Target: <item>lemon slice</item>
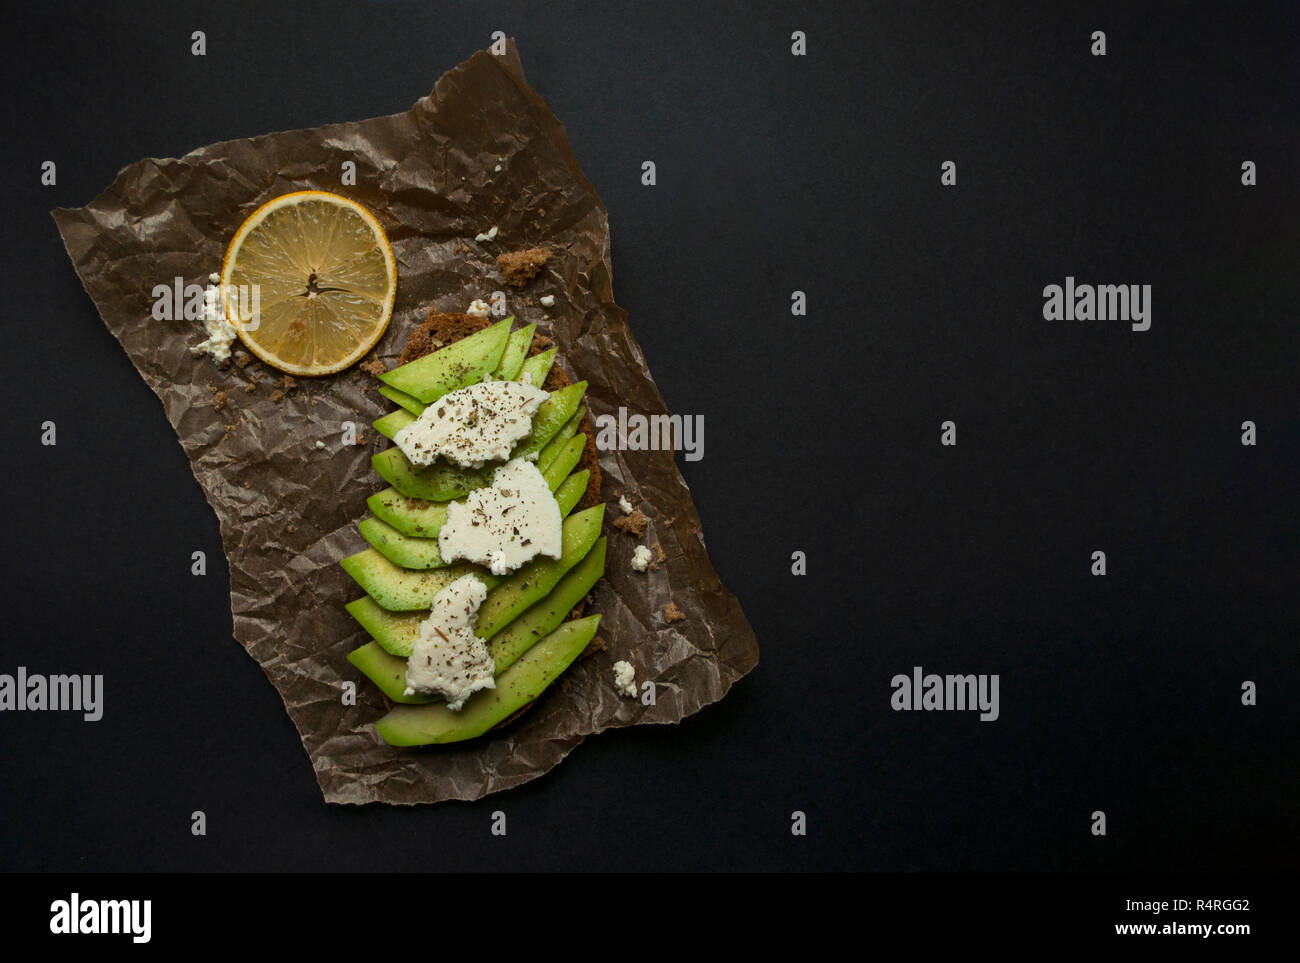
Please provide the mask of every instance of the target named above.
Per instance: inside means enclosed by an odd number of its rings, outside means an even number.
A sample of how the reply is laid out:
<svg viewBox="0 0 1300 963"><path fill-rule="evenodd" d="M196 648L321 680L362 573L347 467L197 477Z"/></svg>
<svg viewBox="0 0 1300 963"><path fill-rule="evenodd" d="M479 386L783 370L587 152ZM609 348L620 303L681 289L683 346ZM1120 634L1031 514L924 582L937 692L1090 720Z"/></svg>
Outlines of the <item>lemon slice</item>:
<svg viewBox="0 0 1300 963"><path fill-rule="evenodd" d="M381 337L390 321L396 288L395 258L383 228L371 213L352 200L324 191L304 191L282 195L262 205L244 221L229 245L222 268L222 291L225 314L248 349L267 364L294 375L319 376L341 371L361 359Z"/></svg>

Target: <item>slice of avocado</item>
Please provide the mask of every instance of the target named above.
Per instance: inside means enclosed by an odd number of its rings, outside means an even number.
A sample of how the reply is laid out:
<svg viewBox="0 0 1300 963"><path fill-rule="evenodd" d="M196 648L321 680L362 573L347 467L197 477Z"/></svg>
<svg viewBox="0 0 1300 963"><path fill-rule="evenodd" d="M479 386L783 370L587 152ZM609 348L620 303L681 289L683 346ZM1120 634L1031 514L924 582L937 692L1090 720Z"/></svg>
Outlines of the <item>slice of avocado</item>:
<svg viewBox="0 0 1300 963"><path fill-rule="evenodd" d="M575 473L566 478L556 491L555 496L563 516L567 516L581 499L585 493L589 480L590 471L585 470Z"/></svg>
<svg viewBox="0 0 1300 963"><path fill-rule="evenodd" d="M428 611L390 612L382 608L368 595L347 604L346 610L385 651L394 656L404 659L410 656L420 623L429 615Z"/></svg>
<svg viewBox="0 0 1300 963"><path fill-rule="evenodd" d="M553 347L526 359L521 367L516 380L523 381L524 374L528 373L531 377L531 384L538 387L542 387L558 353L558 349Z"/></svg>
<svg viewBox="0 0 1300 963"><path fill-rule="evenodd" d="M371 513L404 535L426 538L436 537L445 521L447 502L408 497L392 486L370 496L366 501ZM541 472L553 491L557 491L577 462L567 465L561 460L554 460ZM584 473L583 484L585 489L586 477ZM566 513L562 503L562 513Z"/></svg>
<svg viewBox="0 0 1300 963"><path fill-rule="evenodd" d="M359 529L364 538L377 550L395 564L407 569L424 570L440 568L447 564L440 554L437 537L445 520L447 503L425 503L439 506L442 510L437 514L424 509L420 514L429 518L430 525L417 535L409 535L380 518L368 518L359 523ZM586 435L571 440L559 457L550 465L550 476L544 475L554 492L580 459L582 445L586 440ZM567 505L557 497L562 517L568 514L583 492L578 490L573 501Z"/></svg>
<svg viewBox="0 0 1300 963"><path fill-rule="evenodd" d="M387 385L381 385L378 390L381 395L394 402L412 414L417 416L422 413L426 405L414 397Z"/></svg>
<svg viewBox="0 0 1300 963"><path fill-rule="evenodd" d="M587 381L580 381L552 393L548 399L540 405L533 419L531 434L512 451L512 457L524 457L534 452L539 453L556 435L579 407L587 386Z"/></svg>
<svg viewBox="0 0 1300 963"><path fill-rule="evenodd" d="M427 404L449 392L480 381L499 366L506 346L513 317L509 317L461 340L383 374L380 379L390 386L406 393Z"/></svg>
<svg viewBox="0 0 1300 963"><path fill-rule="evenodd" d="M560 447L555 455L542 473L544 477L549 477L553 473L566 477L576 466L580 460L588 438L585 433L570 439Z"/></svg>
<svg viewBox="0 0 1300 963"><path fill-rule="evenodd" d="M546 468L554 459L561 449L570 439L576 435L578 428L585 413L581 404L573 415L539 453L538 462L539 469L545 472Z"/></svg>
<svg viewBox="0 0 1300 963"><path fill-rule="evenodd" d="M490 590L478 613L475 632L488 641L531 605L545 597L565 574L585 556L600 535L605 505L601 503L566 519L562 531L562 554L559 559L537 558L509 576Z"/></svg>
<svg viewBox="0 0 1300 963"><path fill-rule="evenodd" d="M518 376L533 338L536 327L534 323L512 332L509 337L500 363L493 373L494 380L515 381Z"/></svg>
<svg viewBox="0 0 1300 963"><path fill-rule="evenodd" d="M447 503L408 498L394 488L390 487L370 496L366 502L372 514L405 535L430 538L435 537L445 522Z"/></svg>
<svg viewBox="0 0 1300 963"><path fill-rule="evenodd" d="M463 575L474 574L491 589L502 579L477 566L461 564L425 571L408 570L396 565L375 549L371 548L341 560L341 565L380 606L390 611L411 611L429 608L438 592Z"/></svg>
<svg viewBox="0 0 1300 963"><path fill-rule="evenodd" d="M417 416L404 409L400 408L376 420L372 423L375 430L390 440L394 438L397 432L414 422Z"/></svg>
<svg viewBox="0 0 1300 963"><path fill-rule="evenodd" d="M490 465L479 469L469 469L439 461L429 466L413 466L398 448L394 447L372 455L371 464L385 481L407 497L431 501L446 501L463 496L473 489L490 483L495 466Z"/></svg>
<svg viewBox="0 0 1300 963"><path fill-rule="evenodd" d="M359 530L369 544L391 561L405 569L418 570L428 570L440 568L447 564L440 555L438 538L434 537L407 536L378 518L368 518L359 523Z"/></svg>
<svg viewBox="0 0 1300 963"><path fill-rule="evenodd" d="M603 574L606 556L606 539L601 537L583 559L559 581L549 594L511 622L507 627L492 638L489 647L498 675L512 664L535 643L559 626L572 610L587 594Z"/></svg>
<svg viewBox="0 0 1300 963"><path fill-rule="evenodd" d="M404 695L406 666L425 613L394 614L385 612L368 598L349 604L348 609L368 630L373 626L379 630L374 640L349 654L348 659L397 703L421 704L433 701L437 697L418 694L410 696ZM607 539L601 537L582 561L560 581L548 596L530 608L490 642L488 648L493 657L496 675L500 675L536 642L557 628L603 574ZM400 634L401 643L390 649L394 634ZM375 611L369 612L365 603Z"/></svg>
<svg viewBox="0 0 1300 963"><path fill-rule="evenodd" d="M430 694L405 695L407 659L397 657L387 652L375 642L371 642L347 654L347 659L380 688L389 699L400 704L426 704L436 700L437 696Z"/></svg>
<svg viewBox="0 0 1300 963"><path fill-rule="evenodd" d="M407 497L432 501L446 501L460 497L472 490L490 483L496 466L491 464L477 469L464 468L439 460L428 466L414 466L397 447L393 447L372 456L372 465L386 482ZM511 457L523 457L534 452L540 452L571 417L581 402L587 382L579 382L552 394L540 407L534 416L530 435L517 446ZM384 417L394 419L389 426L398 422L405 412L394 412ZM377 428L384 418L375 423Z"/></svg>
<svg viewBox="0 0 1300 963"><path fill-rule="evenodd" d="M415 706L397 706L376 724L376 729L386 742L394 746L412 746L461 741L481 735L537 698L585 649L598 628L600 615L592 616L564 623L525 652L496 679L496 688L479 691L471 696L461 710L453 712L443 703Z"/></svg>

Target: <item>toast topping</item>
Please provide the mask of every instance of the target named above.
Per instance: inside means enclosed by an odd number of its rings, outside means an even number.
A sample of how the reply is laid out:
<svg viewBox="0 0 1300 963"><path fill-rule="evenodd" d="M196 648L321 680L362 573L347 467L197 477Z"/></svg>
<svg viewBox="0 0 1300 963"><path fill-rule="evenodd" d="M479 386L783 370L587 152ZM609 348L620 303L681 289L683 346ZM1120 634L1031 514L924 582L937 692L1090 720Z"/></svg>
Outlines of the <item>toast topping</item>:
<svg viewBox="0 0 1300 963"><path fill-rule="evenodd" d="M393 441L412 464L427 466L439 456L462 467L477 468L488 462L508 459L515 444L531 432L533 418L542 402L549 397L548 393L534 386L508 381L487 381L450 392L428 406L415 421L395 433Z"/></svg>
<svg viewBox="0 0 1300 963"><path fill-rule="evenodd" d="M470 695L479 690L494 688L494 661L484 641L475 634L474 623L479 609L487 595L486 585L472 575L465 575L443 588L433 599L430 614L420 625L406 669L406 695L438 693L447 698L447 709L459 710Z"/></svg>
<svg viewBox="0 0 1300 963"><path fill-rule="evenodd" d="M440 556L447 562L462 559L489 567L493 575L506 575L539 555L559 559L562 553L562 514L548 483L534 463L517 457L496 470L492 486L473 490L463 502L448 502L445 522L438 535Z"/></svg>

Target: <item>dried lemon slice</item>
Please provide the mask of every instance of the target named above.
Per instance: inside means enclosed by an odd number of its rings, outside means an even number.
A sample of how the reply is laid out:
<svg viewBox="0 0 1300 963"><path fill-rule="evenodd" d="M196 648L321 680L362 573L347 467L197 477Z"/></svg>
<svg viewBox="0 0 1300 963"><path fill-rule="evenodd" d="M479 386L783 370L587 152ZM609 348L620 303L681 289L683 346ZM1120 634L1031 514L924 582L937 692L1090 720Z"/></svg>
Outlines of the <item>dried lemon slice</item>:
<svg viewBox="0 0 1300 963"><path fill-rule="evenodd" d="M275 368L295 375L316 376L341 371L362 358L382 336L390 320L396 289L395 259L384 230L371 213L352 200L324 191L303 191L283 195L265 203L244 221L229 245L222 268L222 292L226 315L251 353Z"/></svg>

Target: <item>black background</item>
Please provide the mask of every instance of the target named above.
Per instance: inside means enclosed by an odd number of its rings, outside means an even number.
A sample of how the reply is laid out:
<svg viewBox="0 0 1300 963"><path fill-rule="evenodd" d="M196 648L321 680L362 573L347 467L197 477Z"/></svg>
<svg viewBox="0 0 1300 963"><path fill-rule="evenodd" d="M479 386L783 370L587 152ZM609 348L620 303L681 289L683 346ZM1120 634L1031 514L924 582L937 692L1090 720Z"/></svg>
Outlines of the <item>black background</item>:
<svg viewBox="0 0 1300 963"><path fill-rule="evenodd" d="M1296 859L1297 405L1297 16L1292 12L1050 5L512 4L142 4L115 12L46 4L6 16L4 171L4 444L0 460L7 510L0 671L104 673L105 719L93 725L70 713L0 715L0 868L36 870L771 869L988 870L1225 870L1291 867ZM685 464L716 568L742 602L762 645L761 665L721 702L676 727L630 729L591 738L546 778L479 802L412 809L327 807L278 695L231 637L228 584L215 520L157 403L83 294L47 212L88 202L128 163L221 140L402 111L500 29L517 39L527 78L566 125L576 155L610 211L616 291L671 409L706 416L705 459ZM891 712L889 680L912 669L1001 674L1001 715ZM1083 282L1152 284L1154 325L1043 321L1041 288L1071 274ZM808 317L790 317L791 291L808 292ZM939 446L944 419L958 423L958 447ZM1238 443L1244 419L1259 424L1258 447ZM958 163L958 187L940 187L942 161ZM38 444L44 420L58 422L58 447ZM1093 550L1107 551L1109 575L1088 574ZM791 811L808 813L808 837L790 835ZM509 837L489 835L495 809L508 813ZM58 186L39 185L43 160L58 162ZM1088 54L1094 29L1107 31L1108 56ZM207 578L189 575L194 549L210 558ZM808 553L808 576L790 575L791 551ZM1259 684L1259 706L1240 706L1245 679ZM808 33L808 56L790 56L794 29ZM658 186L640 185L642 161L658 164ZM207 56L189 54L194 29L207 31ZM1258 164L1258 187L1240 185L1245 159ZM190 835L190 812L202 809L209 835ZM1095 809L1107 812L1107 837L1089 833Z"/></svg>

